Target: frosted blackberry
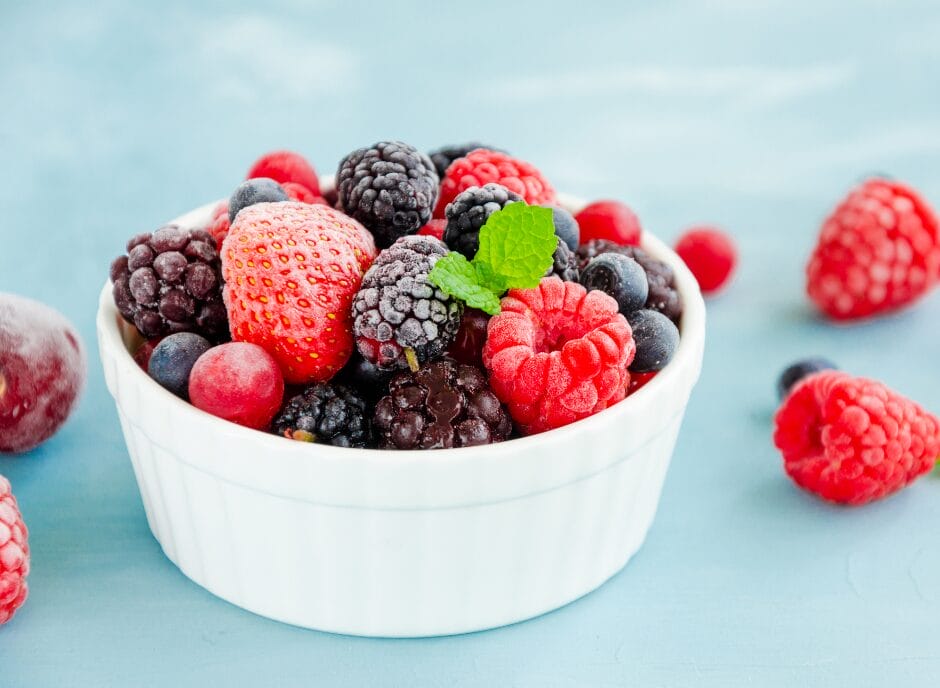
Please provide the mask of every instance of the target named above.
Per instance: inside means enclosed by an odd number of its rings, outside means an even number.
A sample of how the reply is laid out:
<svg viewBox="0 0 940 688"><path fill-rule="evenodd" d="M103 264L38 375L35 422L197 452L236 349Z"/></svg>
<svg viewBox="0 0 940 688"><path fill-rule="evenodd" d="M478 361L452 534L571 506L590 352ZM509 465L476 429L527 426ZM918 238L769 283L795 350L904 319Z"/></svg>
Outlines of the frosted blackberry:
<svg viewBox="0 0 940 688"><path fill-rule="evenodd" d="M553 265L546 271L545 276L556 275L564 281L578 282L580 277L580 272L578 267L579 263L577 256L560 237L557 246L553 255Z"/></svg>
<svg viewBox="0 0 940 688"><path fill-rule="evenodd" d="M293 440L330 444L334 446L364 448L372 445L370 415L366 401L348 387L339 384L317 383L290 399L276 416L272 424L272 432Z"/></svg>
<svg viewBox="0 0 940 688"><path fill-rule="evenodd" d="M137 235L128 242L126 255L119 256L112 264L110 274L113 285L113 296L116 307L124 318L135 326L146 339L178 332L195 332L214 342L226 338L228 334L227 314L222 299L222 284L220 259L213 238L204 230L191 230L169 224L154 232Z"/></svg>
<svg viewBox="0 0 940 688"><path fill-rule="evenodd" d="M371 147L359 149L346 156L340 163L336 180L338 209L362 223L372 232L378 247L383 248L389 246L399 237L413 234L430 220L439 194L439 177L429 158L410 145L400 142L380 142Z"/></svg>
<svg viewBox="0 0 940 688"><path fill-rule="evenodd" d="M479 247L479 231L486 222L490 215L511 203L523 201L523 197L499 184L490 183L480 187L471 187L458 194L445 210L447 224L444 234L444 241L450 249L458 251L469 259L473 258Z"/></svg>
<svg viewBox="0 0 940 688"><path fill-rule="evenodd" d="M485 148L489 150L501 150L476 142L472 142L460 145L446 146L429 153L429 156L439 176L442 179L447 169L454 160L465 156L472 151L481 148Z"/></svg>
<svg viewBox="0 0 940 688"><path fill-rule="evenodd" d="M511 420L506 410L488 386L484 373L476 367L457 363L449 358L430 363L415 372L404 372L395 376L390 383L389 394L380 400L375 408L374 421L380 447L388 449L433 449L474 446L499 442L508 438L512 429Z"/></svg>
<svg viewBox="0 0 940 688"><path fill-rule="evenodd" d="M661 312L675 323L679 323L683 310L682 299L676 288L674 272L667 264L651 256L640 247L631 245L620 245L606 239L594 239L579 247L577 253L580 260L580 267L582 271L592 259L605 252L613 252L633 258L646 272L648 284L648 295L645 308Z"/></svg>
<svg viewBox="0 0 940 688"><path fill-rule="evenodd" d="M448 253L447 247L441 241L429 236L406 236L381 252L365 275L360 288L353 300L354 332L358 349L365 359L383 369L412 367L441 356L454 339L459 328L463 303L449 296L428 281L428 275L436 261Z"/></svg>

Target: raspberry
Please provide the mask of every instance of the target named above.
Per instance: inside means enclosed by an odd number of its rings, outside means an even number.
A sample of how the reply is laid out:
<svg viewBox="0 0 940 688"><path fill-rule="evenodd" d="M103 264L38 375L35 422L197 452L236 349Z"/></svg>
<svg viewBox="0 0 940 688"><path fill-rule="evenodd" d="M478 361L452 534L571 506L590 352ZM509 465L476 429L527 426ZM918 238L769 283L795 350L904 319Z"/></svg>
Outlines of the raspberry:
<svg viewBox="0 0 940 688"><path fill-rule="evenodd" d="M8 622L27 598L28 588L26 581L30 567L30 561L28 541L28 532L18 507L9 482L4 476L0 475L0 625Z"/></svg>
<svg viewBox="0 0 940 688"><path fill-rule="evenodd" d="M357 346L364 358L383 369L415 367L410 358L414 356L418 364L441 356L453 340L460 325L462 302L446 294L428 281L428 275L438 259L448 253L446 245L430 236L408 236L400 239L389 248L382 251L362 280L362 285L353 302L354 327Z"/></svg>
<svg viewBox="0 0 940 688"><path fill-rule="evenodd" d="M212 348L199 357L192 369L189 379L188 392L192 404L203 411L238 424L255 429L263 429L267 427L280 407L284 391L284 381L277 363L266 351L257 345L241 342L230 342Z"/></svg>
<svg viewBox="0 0 940 688"><path fill-rule="evenodd" d="M443 241L443 238L447 223L446 220L440 219L430 219L428 223L418 230L417 235L424 236L430 236Z"/></svg>
<svg viewBox="0 0 940 688"><path fill-rule="evenodd" d="M652 371L641 373L631 372L630 380L627 391L627 396L631 395L641 389L658 374L658 371Z"/></svg>
<svg viewBox="0 0 940 688"><path fill-rule="evenodd" d="M290 200L298 201L310 204L318 204L329 205L324 198L316 194L301 184L294 182L284 182L280 184Z"/></svg>
<svg viewBox="0 0 940 688"><path fill-rule="evenodd" d="M371 445L371 425L366 402L353 391L345 386L326 383L318 383L309 387L288 401L273 421L272 432L294 440L330 444L334 446L363 448Z"/></svg>
<svg viewBox="0 0 940 688"><path fill-rule="evenodd" d="M514 158L504 153L487 149L478 149L454 161L450 166L441 182L441 191L434 217L444 218L447 205L454 201L461 192L473 187L481 187L490 183L497 183L520 196L530 205L554 205L556 201L554 189L536 168L527 162Z"/></svg>
<svg viewBox="0 0 940 688"><path fill-rule="evenodd" d="M413 234L430 220L438 195L439 178L429 158L410 145L400 142L380 142L371 147L359 149L346 156L340 163L336 178L338 194L338 208L370 229L379 248L389 247L398 237Z"/></svg>
<svg viewBox="0 0 940 688"><path fill-rule="evenodd" d="M471 187L464 190L456 196L452 202L447 205L445 215L447 221L443 239L450 249L458 251L470 260L474 257L479 247L479 231L493 213L512 203L523 201L522 197L499 184L492 183L479 187Z"/></svg>
<svg viewBox="0 0 940 688"><path fill-rule="evenodd" d="M681 297L676 288L674 273L667 264L654 258L638 246L621 246L607 240L595 239L579 246L578 255L581 260L580 266L582 271L592 259L606 252L618 253L633 258L645 270L648 283L648 296L645 306L649 309L659 311L676 323L680 320L683 310Z"/></svg>
<svg viewBox="0 0 940 688"><path fill-rule="evenodd" d="M320 196L320 190L318 177L314 169L304 157L291 151L282 150L268 153L257 160L252 166L246 178L268 177L279 183L296 183L305 187L315 196Z"/></svg>
<svg viewBox="0 0 940 688"><path fill-rule="evenodd" d="M480 369L445 359L430 363L415 372L408 371L398 374L391 380L389 395L381 399L376 406L374 420L380 439L380 447L388 449L434 449L482 445L503 441L509 437L512 427L508 413L487 385L485 376Z"/></svg>
<svg viewBox="0 0 940 688"><path fill-rule="evenodd" d="M376 252L371 236L360 224L328 206L291 202L257 204L241 210L223 245L222 270L225 280L225 298L228 305L232 339L259 344L276 359L288 383L299 384L328 380L346 363L353 349L351 302Z"/></svg>
<svg viewBox="0 0 940 688"><path fill-rule="evenodd" d="M486 312L477 309L465 307L462 317L460 327L454 340L447 351L447 355L460 363L482 367L482 352L487 336L487 329L490 317Z"/></svg>
<svg viewBox="0 0 940 688"><path fill-rule="evenodd" d="M442 147L428 154L440 178L443 178L448 168L453 161L459 158L465 157L469 153L477 149L500 150L480 143L473 142L460 145L448 146Z"/></svg>
<svg viewBox="0 0 940 688"><path fill-rule="evenodd" d="M553 254L553 262L546 272L545 276L555 275L564 281L571 281L575 282L579 281L580 276L580 272L578 268L579 261L577 256L568 246L564 241L559 238L556 248Z"/></svg>
<svg viewBox="0 0 940 688"><path fill-rule="evenodd" d="M901 183L882 179L872 179L852 190L823 224L819 239L807 266L807 293L824 314L836 320L848 320L886 313L911 304L926 294L936 282L940 268L940 230L936 214L915 190Z"/></svg>
<svg viewBox="0 0 940 688"><path fill-rule="evenodd" d="M78 334L69 322L52 308L26 298L0 292L0 454L25 452L37 446L53 435L70 415L84 384L86 373L85 353Z"/></svg>
<svg viewBox="0 0 940 688"><path fill-rule="evenodd" d="M144 372L148 372L149 361L156 346L162 341L164 337L157 337L145 341L137 347L133 354L133 359Z"/></svg>
<svg viewBox="0 0 940 688"><path fill-rule="evenodd" d="M783 455L785 470L798 485L829 501L851 505L860 505L890 494L902 488L933 467L940 452L940 420L914 403L873 380L852 377L839 371L824 371L809 376L797 385L778 410L775 418L774 443Z"/></svg>
<svg viewBox="0 0 940 688"><path fill-rule="evenodd" d="M222 243L230 228L228 199L220 202L213 211L212 218L205 229L215 241L215 246L217 250L221 250Z"/></svg>
<svg viewBox="0 0 940 688"><path fill-rule="evenodd" d="M585 243L595 239L603 239L611 241L619 245L639 245L641 241L641 228L638 218L629 207L619 201L604 200L594 202L586 206L574 216L580 228L580 241Z"/></svg>
<svg viewBox="0 0 940 688"><path fill-rule="evenodd" d="M118 257L112 264L110 276L113 283L113 296L116 307L124 318L135 326L144 337L150 338L181 331L196 332L213 341L224 337L227 331L225 308L222 299L222 284L219 255L213 237L203 230L188 230L175 225L167 225L154 232L136 235L127 243L127 255Z"/></svg>
<svg viewBox="0 0 940 688"><path fill-rule="evenodd" d="M634 357L635 347L630 327L613 298L600 291L587 292L580 284L562 281L556 277L546 277L537 288L512 290L501 301L502 311L490 320L483 357L494 393L507 405L514 420L524 433L532 434L559 427L594 414L623 399L630 377L628 368Z"/></svg>
<svg viewBox="0 0 940 688"><path fill-rule="evenodd" d="M721 290L729 281L734 271L737 261L737 251L733 241L727 234L714 227L702 226L689 229L679 238L675 246L676 252L686 264L698 282L703 294L713 294Z"/></svg>

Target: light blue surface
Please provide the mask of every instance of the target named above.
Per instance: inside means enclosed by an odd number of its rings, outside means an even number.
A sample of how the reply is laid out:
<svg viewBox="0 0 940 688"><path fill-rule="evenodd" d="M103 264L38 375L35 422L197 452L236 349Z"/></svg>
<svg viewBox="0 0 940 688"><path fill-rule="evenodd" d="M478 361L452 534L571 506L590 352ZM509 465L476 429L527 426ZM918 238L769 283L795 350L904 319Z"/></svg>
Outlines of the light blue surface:
<svg viewBox="0 0 940 688"><path fill-rule="evenodd" d="M830 507L794 489L769 441L775 373L792 358L815 353L832 356L853 372L875 376L940 412L940 295L904 315L852 328L831 327L814 319L802 296L802 266L823 215L849 185L866 173L883 170L911 182L940 205L940 7L934 2L742 2L575 3L556 13L541 3L381 3L249 3L237 14L222 3L197 9L166 1L147 11L119 3L44 6L1 0L0 18L0 288L45 300L73 318L90 348L91 377L81 407L60 435L27 457L0 460L0 471L11 479L29 526L33 565L29 603L0 633L0 687L13 688L140 686L633 686L936 686L940 667L940 476L930 475L894 498L855 511ZM647 228L668 239L696 220L718 221L736 235L743 257L734 289L709 304L710 330L704 373L690 405L658 514L645 546L626 569L598 592L539 620L472 636L418 641L382 641L334 636L287 627L229 606L187 580L162 554L149 532L115 416L93 349L94 302L109 263L127 237L230 191L256 155L275 147L297 148L327 171L352 148L394 136L424 148L475 138L505 147L539 165L558 187L587 197L618 196L633 204Z"/></svg>

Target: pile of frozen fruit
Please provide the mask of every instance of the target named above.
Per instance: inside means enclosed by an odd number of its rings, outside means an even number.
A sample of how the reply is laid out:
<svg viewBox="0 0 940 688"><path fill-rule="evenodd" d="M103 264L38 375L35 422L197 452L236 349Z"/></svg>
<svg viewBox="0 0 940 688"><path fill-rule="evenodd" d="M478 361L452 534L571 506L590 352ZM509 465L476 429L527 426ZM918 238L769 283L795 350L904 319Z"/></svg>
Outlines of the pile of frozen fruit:
<svg viewBox="0 0 940 688"><path fill-rule="evenodd" d="M383 142L351 152L339 164L333 189L323 189L311 165L296 153L279 151L261 157L206 227L167 226L131 238L111 269L115 305L145 340L134 357L159 384L200 409L233 422L296 440L359 448L428 449L482 445L557 428L599 412L641 387L668 364L679 344L682 304L670 266L642 250L640 222L624 204L612 201L593 202L574 216L560 205L552 186L534 166L501 151L472 143L425 154L402 142Z"/></svg>

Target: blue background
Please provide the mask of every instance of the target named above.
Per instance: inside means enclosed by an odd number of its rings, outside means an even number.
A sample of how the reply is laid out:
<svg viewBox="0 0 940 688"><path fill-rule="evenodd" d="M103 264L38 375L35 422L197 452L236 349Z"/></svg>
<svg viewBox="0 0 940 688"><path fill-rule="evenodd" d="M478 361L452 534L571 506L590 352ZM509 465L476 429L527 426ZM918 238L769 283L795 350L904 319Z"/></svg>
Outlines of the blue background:
<svg viewBox="0 0 940 688"><path fill-rule="evenodd" d="M769 440L775 375L786 362L807 354L827 354L852 372L874 376L940 412L939 296L901 315L854 327L832 327L815 318L802 295L802 268L823 216L848 187L870 172L886 172L909 181L940 205L940 7L934 2L743 2L572 3L552 10L547 3L324 2L220 3L191 8L180 2L49 4L0 1L0 287L51 303L75 321L89 347L90 378L80 408L56 438L26 457L0 459L0 472L10 477L31 531L30 601L0 632L0 683L4 688L243 685L324 686L775 686L936 685L940 669L940 476L933 473L896 497L856 510L831 507L794 488ZM354 147L398 137L425 149L472 138L494 143L536 163L562 189L588 197L618 196L634 206L647 229L669 240L694 221L718 222L737 237L742 267L732 290L708 303L710 328L704 373L689 408L658 515L645 546L627 568L599 591L551 615L512 627L463 637L410 641L356 639L292 628L242 612L190 583L165 559L147 528L116 418L94 354L95 297L125 238L230 191L256 156L275 147L297 148L325 172Z"/></svg>

